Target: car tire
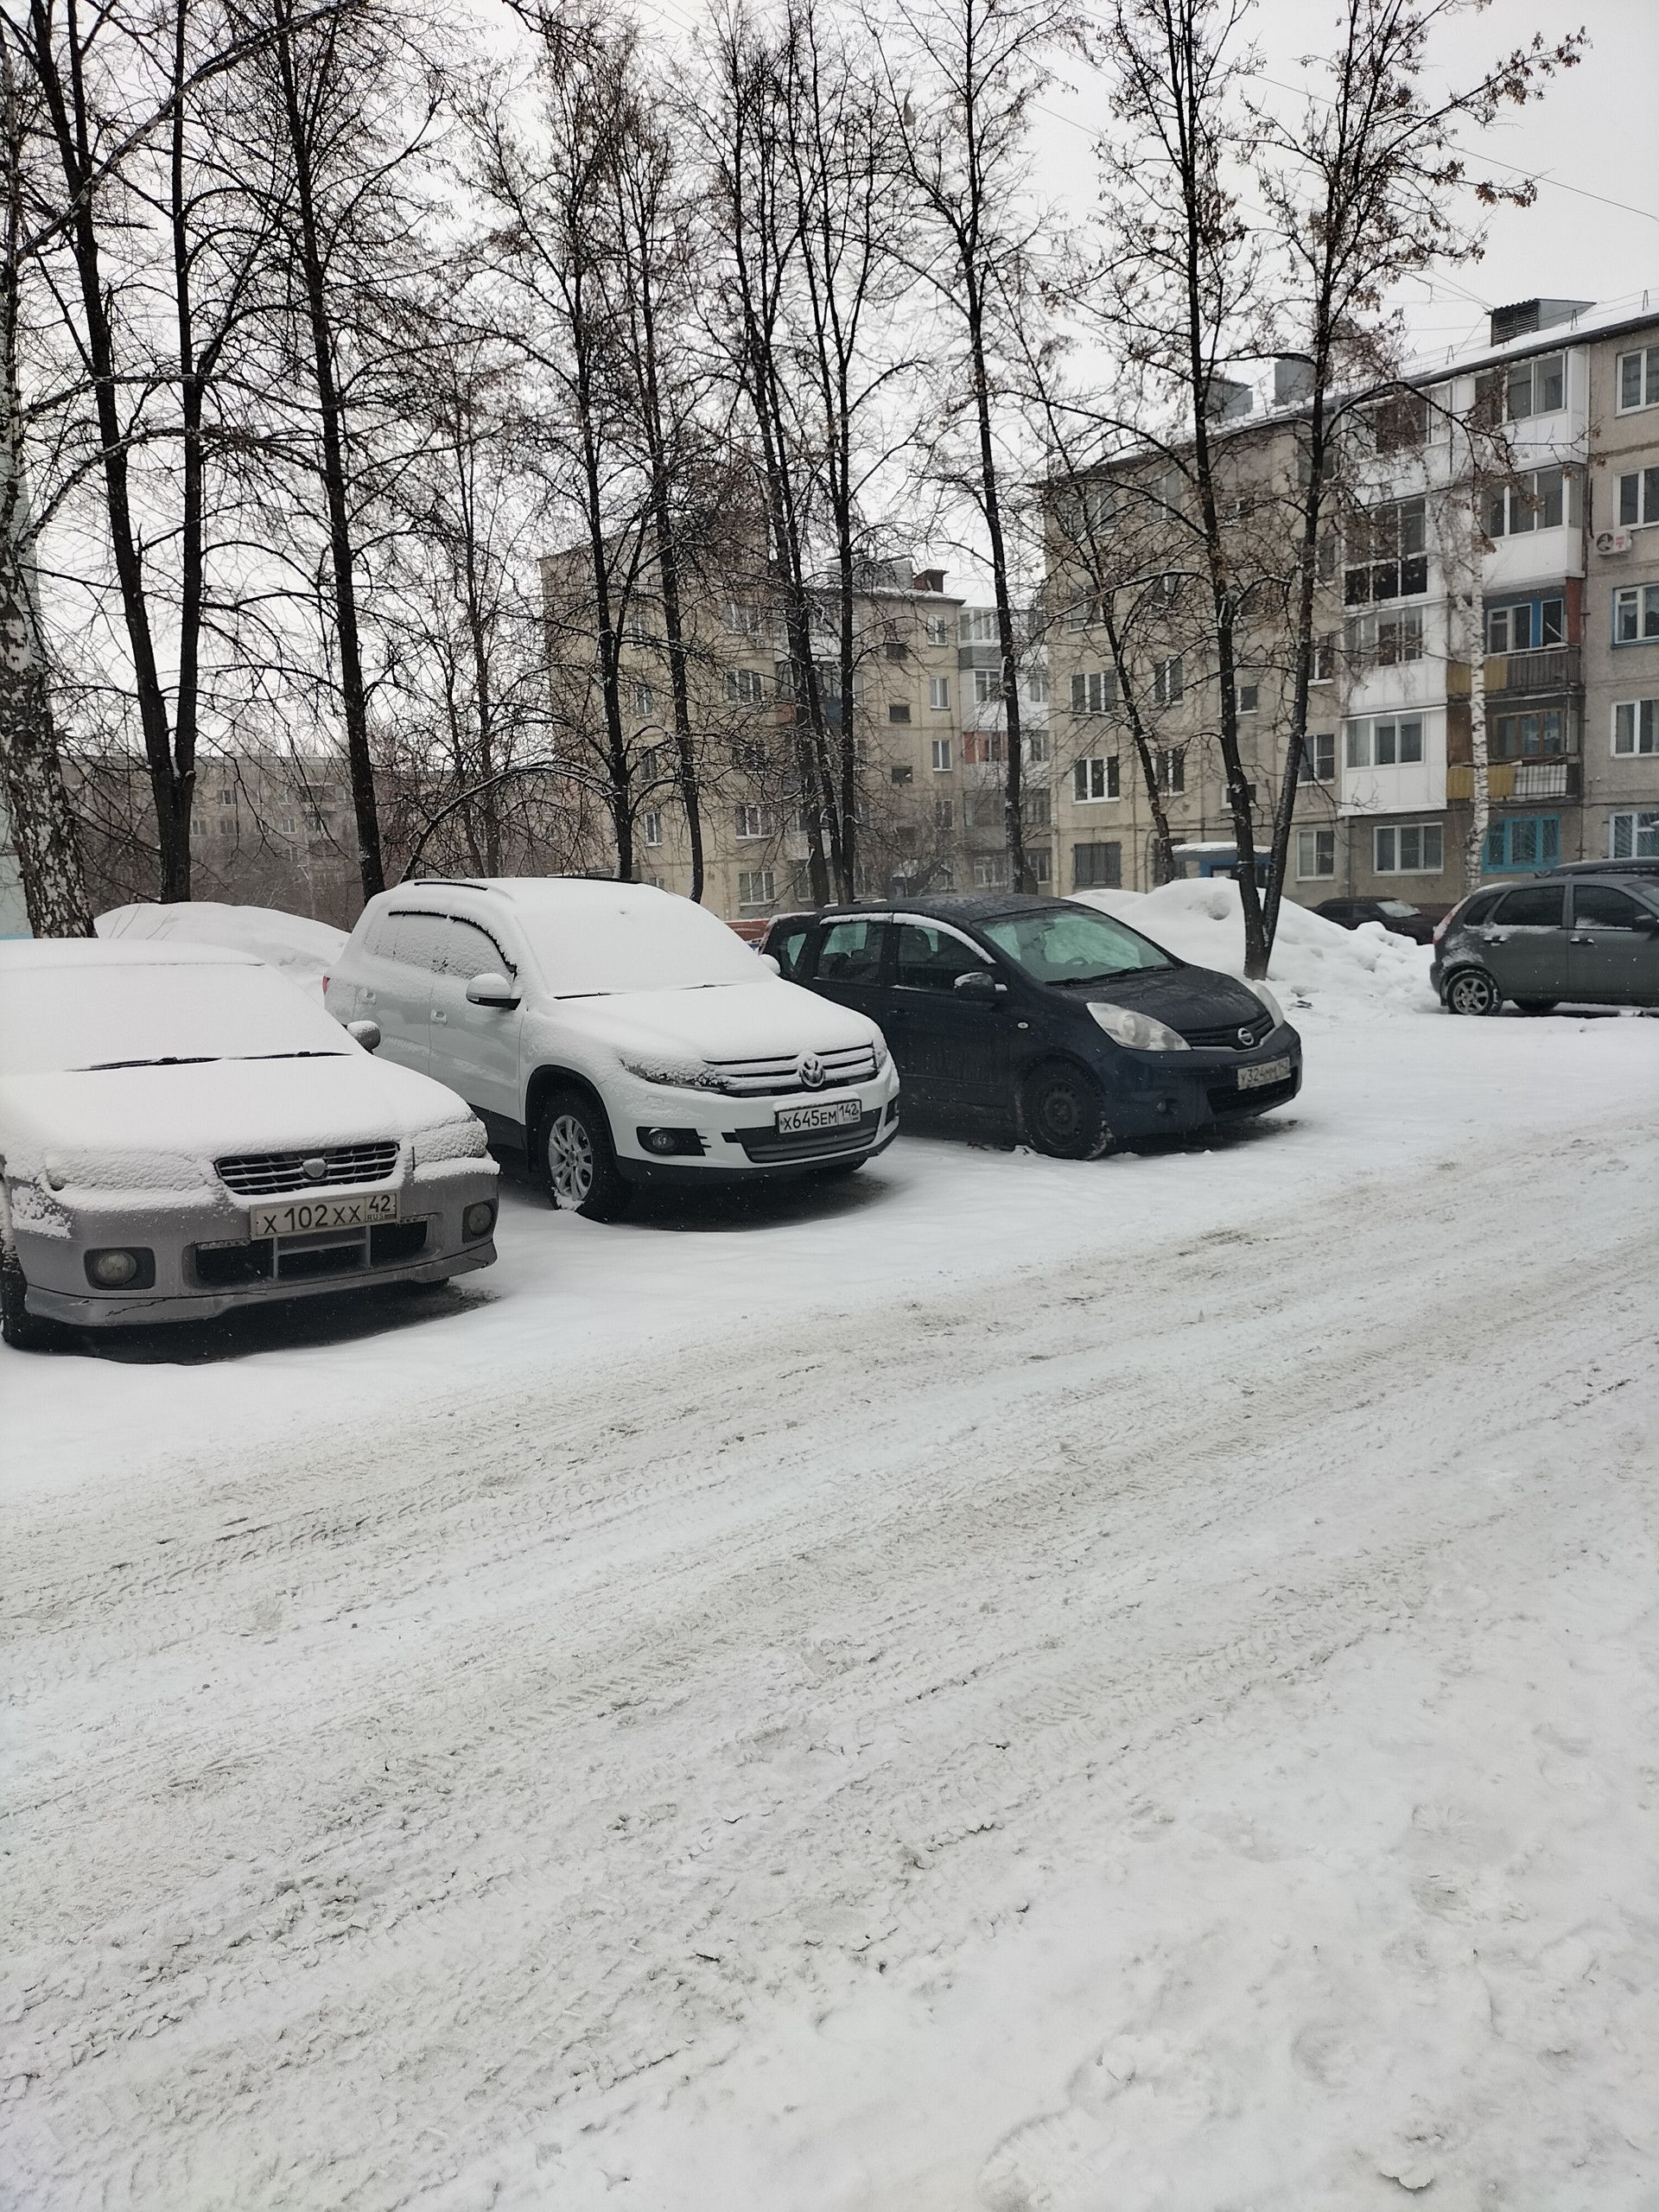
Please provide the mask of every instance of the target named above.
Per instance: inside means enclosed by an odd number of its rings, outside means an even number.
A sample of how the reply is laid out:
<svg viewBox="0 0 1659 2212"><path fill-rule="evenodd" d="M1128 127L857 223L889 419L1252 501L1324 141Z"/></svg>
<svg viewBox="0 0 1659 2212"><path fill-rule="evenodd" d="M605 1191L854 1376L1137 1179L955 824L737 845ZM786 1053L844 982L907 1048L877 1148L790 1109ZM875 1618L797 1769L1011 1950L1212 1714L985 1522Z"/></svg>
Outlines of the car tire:
<svg viewBox="0 0 1659 2212"><path fill-rule="evenodd" d="M627 1211L633 1192L618 1168L607 1120L596 1102L585 1093L570 1090L559 1091L549 1100L541 1122L537 1149L543 1177L555 1209L576 1211L590 1220L615 1220Z"/></svg>
<svg viewBox="0 0 1659 2212"><path fill-rule="evenodd" d="M0 1341L16 1351L45 1350L54 1340L55 1325L29 1313L26 1305L26 1281L21 1265L13 1255L0 1255Z"/></svg>
<svg viewBox="0 0 1659 2212"><path fill-rule="evenodd" d="M1478 1017L1497 1015L1503 1003L1503 995L1491 977L1479 969L1465 969L1447 979L1443 1001L1446 1012L1457 1015Z"/></svg>
<svg viewBox="0 0 1659 2212"><path fill-rule="evenodd" d="M1519 1009L1523 1014L1534 1016L1549 1014L1554 1011L1560 1001L1554 999L1527 999L1516 1001Z"/></svg>
<svg viewBox="0 0 1659 2212"><path fill-rule="evenodd" d="M1024 1133L1034 1149L1050 1157L1081 1160L1098 1159L1113 1141L1099 1087L1084 1070L1068 1063L1053 1062L1039 1066L1027 1077L1020 1097Z"/></svg>

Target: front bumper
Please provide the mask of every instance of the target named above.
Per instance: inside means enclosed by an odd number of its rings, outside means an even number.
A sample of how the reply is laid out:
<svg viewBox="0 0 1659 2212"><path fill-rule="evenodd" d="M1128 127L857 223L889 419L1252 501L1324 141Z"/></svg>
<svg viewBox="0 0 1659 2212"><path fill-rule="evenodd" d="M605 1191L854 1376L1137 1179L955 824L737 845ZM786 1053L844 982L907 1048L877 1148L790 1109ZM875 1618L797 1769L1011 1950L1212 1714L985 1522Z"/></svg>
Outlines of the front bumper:
<svg viewBox="0 0 1659 2212"><path fill-rule="evenodd" d="M1294 1100L1301 1086L1303 1058L1300 1036L1287 1024L1281 1024L1258 1046L1244 1052L1199 1050L1147 1054L1118 1047L1106 1071L1107 1119L1116 1138L1129 1139L1189 1134L1236 1120L1253 1117ZM1253 1088L1240 1087L1239 1072L1282 1059L1290 1061L1289 1075L1273 1084Z"/></svg>
<svg viewBox="0 0 1659 2212"><path fill-rule="evenodd" d="M328 1197L341 1199L396 1187L399 1195L398 1238L372 1230L331 1233L253 1243L246 1237L251 1202L220 1189L143 1194L68 1190L53 1195L39 1224L15 1202L11 1210L12 1237L27 1285L28 1313L79 1327L141 1326L164 1321L212 1319L241 1307L357 1288L373 1283L431 1281L489 1265L495 1258L493 1229L481 1238L467 1238L463 1218L469 1205L496 1200L499 1170L493 1160L468 1159L399 1170L388 1185L329 1186ZM155 1282L143 1287L99 1294L86 1281L85 1255L100 1247L142 1247L155 1254ZM418 1224L425 1230L416 1246L413 1232Z"/></svg>
<svg viewBox="0 0 1659 2212"><path fill-rule="evenodd" d="M615 1096L608 1097L619 1172L634 1183L681 1186L788 1177L855 1159L868 1158L886 1148L898 1131L899 1079L892 1060L868 1082L811 1092L738 1096L626 1078ZM859 1122L839 1129L779 1136L776 1126L779 1108L856 1102ZM640 1135L646 1128L671 1129L695 1137L700 1149L667 1157L648 1153Z"/></svg>

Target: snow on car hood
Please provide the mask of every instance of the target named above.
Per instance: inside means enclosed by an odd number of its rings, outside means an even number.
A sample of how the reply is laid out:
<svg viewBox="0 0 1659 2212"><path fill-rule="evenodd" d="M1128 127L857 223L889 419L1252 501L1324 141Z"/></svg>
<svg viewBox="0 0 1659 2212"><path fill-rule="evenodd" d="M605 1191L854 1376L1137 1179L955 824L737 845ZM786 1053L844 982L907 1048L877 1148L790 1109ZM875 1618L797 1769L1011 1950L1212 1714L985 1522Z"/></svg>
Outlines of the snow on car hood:
<svg viewBox="0 0 1659 2212"><path fill-rule="evenodd" d="M181 1166L194 1163L205 1178L209 1160L228 1154L311 1147L405 1136L469 1116L465 1103L442 1084L349 1046L345 1052L304 1058L244 1059L21 1075L0 1080L0 1151L9 1176L35 1174L44 1165L68 1182L132 1190L178 1188Z"/></svg>
<svg viewBox="0 0 1659 2212"><path fill-rule="evenodd" d="M554 1035L570 1027L620 1052L672 1065L700 1066L704 1061L758 1058L849 1047L873 1042L880 1032L871 1020L773 976L750 982L646 991L564 1000L537 1012L537 1027Z"/></svg>

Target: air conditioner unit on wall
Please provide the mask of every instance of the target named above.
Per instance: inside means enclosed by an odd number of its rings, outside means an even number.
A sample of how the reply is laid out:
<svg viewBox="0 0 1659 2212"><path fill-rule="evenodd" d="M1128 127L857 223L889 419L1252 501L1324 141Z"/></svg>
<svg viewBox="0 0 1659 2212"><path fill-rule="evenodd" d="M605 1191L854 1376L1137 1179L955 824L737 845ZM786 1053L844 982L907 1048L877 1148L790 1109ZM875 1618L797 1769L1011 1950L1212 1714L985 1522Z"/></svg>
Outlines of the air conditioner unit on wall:
<svg viewBox="0 0 1659 2212"><path fill-rule="evenodd" d="M1594 547L1598 554L1605 556L1621 555L1630 552L1632 542L1631 534L1627 531L1601 531L1594 537Z"/></svg>

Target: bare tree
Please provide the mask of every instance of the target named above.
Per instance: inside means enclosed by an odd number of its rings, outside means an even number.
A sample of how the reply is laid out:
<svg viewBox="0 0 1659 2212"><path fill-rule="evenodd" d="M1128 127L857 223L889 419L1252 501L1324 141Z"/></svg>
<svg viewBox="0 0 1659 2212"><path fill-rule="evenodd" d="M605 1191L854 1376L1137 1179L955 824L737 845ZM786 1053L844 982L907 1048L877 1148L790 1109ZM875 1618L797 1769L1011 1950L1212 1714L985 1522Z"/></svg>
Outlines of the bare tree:
<svg viewBox="0 0 1659 2212"><path fill-rule="evenodd" d="M953 392L946 414L968 418L971 459L941 457L948 474L976 509L988 550L997 629L1007 749L1003 818L1011 880L1015 888L1033 887L1025 853L1021 796L1022 744L1019 671L1022 646L1010 547L1004 384L1009 364L1032 355L1032 327L1043 313L1036 274L1047 222L1030 194L1029 114L1047 84L1054 55L1077 38L1077 16L1066 0L901 0L918 78L914 86L891 77L891 99L905 162L921 207L920 248L912 267L933 288L941 327L955 334L945 344Z"/></svg>

